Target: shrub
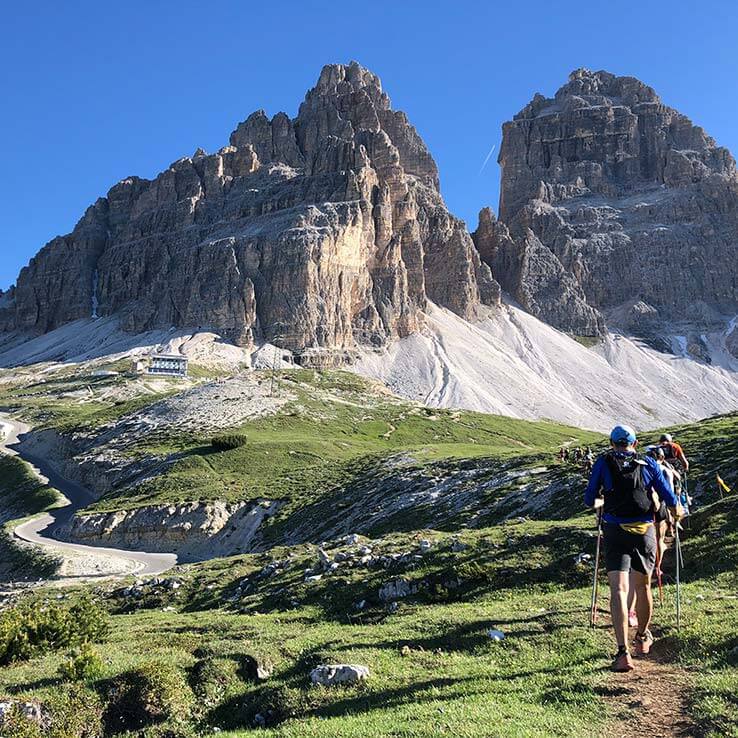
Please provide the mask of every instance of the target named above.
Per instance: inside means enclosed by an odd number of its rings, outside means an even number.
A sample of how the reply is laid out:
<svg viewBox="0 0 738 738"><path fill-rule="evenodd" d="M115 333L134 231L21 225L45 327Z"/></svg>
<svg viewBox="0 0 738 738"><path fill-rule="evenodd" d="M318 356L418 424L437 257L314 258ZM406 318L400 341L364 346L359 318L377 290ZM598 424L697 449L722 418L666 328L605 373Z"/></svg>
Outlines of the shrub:
<svg viewBox="0 0 738 738"><path fill-rule="evenodd" d="M0 615L0 665L6 665L15 661L26 660L43 653L79 645L86 642L103 638L107 634L108 626L107 614L100 606L85 598L68 609L56 603L37 603L33 605L21 605L7 610Z"/></svg>
<svg viewBox="0 0 738 738"><path fill-rule="evenodd" d="M266 686L255 691L243 706L240 718L246 719L246 724L251 726L261 724L267 727L278 725L286 720L301 717L307 709L307 697L305 691L292 687L281 686L277 687ZM261 717L260 721L257 715Z"/></svg>
<svg viewBox="0 0 738 738"><path fill-rule="evenodd" d="M103 640L108 634L110 625L107 611L99 605L85 596L69 609L69 617L72 622L75 636L79 643Z"/></svg>
<svg viewBox="0 0 738 738"><path fill-rule="evenodd" d="M191 717L194 700L193 694L181 670L165 662L146 662L135 669L123 673L111 680L108 690L108 704L105 714L106 734L112 734L166 724L167 728L183 728Z"/></svg>
<svg viewBox="0 0 738 738"><path fill-rule="evenodd" d="M207 656L195 663L190 673L190 681L193 691L203 708L211 708L223 701L230 689L239 684L240 680L237 675L238 665L230 659Z"/></svg>
<svg viewBox="0 0 738 738"><path fill-rule="evenodd" d="M62 663L59 668L59 675L66 680L73 681L88 680L98 678L102 671L102 661L89 642L85 642L71 652L67 660Z"/></svg>
<svg viewBox="0 0 738 738"><path fill-rule="evenodd" d="M8 610L0 615L0 664L7 664L16 661L30 658L38 654L80 644L92 640L100 640L108 631L107 612L88 599L83 599L69 609L54 603L23 605Z"/></svg>
<svg viewBox="0 0 738 738"><path fill-rule="evenodd" d="M48 738L97 738L103 734L102 725L103 706L99 695L94 691L79 684L71 684L60 688L56 688L47 703L50 714L50 727L47 733Z"/></svg>
<svg viewBox="0 0 738 738"><path fill-rule="evenodd" d="M247 436L240 434L222 434L212 438L211 444L214 449L218 451L224 451L236 449L247 444Z"/></svg>

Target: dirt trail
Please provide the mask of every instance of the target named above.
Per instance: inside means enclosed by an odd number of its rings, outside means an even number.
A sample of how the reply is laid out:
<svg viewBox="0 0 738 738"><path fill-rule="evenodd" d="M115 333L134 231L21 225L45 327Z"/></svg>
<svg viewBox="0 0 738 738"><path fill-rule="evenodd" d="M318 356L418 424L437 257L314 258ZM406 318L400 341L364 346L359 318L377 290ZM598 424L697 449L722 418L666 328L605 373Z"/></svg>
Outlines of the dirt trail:
<svg viewBox="0 0 738 738"><path fill-rule="evenodd" d="M660 640L658 630L653 628L656 641L651 653L645 658L634 657L635 671L628 673L610 673L606 684L599 692L608 703L614 716L615 720L604 735L613 738L693 738L701 733L687 709L691 680L689 673L678 665L675 654ZM631 639L635 633L631 629Z"/></svg>

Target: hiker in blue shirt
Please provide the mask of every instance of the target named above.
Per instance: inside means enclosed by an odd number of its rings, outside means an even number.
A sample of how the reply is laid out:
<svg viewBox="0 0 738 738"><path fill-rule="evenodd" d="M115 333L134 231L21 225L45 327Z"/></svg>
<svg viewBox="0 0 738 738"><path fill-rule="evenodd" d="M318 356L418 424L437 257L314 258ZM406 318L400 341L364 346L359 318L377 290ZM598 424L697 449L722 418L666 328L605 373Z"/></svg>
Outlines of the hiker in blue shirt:
<svg viewBox="0 0 738 738"><path fill-rule="evenodd" d="M613 663L613 671L631 671L634 667L629 651L627 635L628 619L627 603L630 580L636 591L636 605L638 625L635 640L637 654L644 656L648 654L653 643L653 637L649 629L652 612L651 577L656 561L657 542L654 527L654 504L653 493L666 504L676 519L678 502L670 484L656 461L650 457L640 458L636 453L637 438L635 433L630 427L618 425L610 433L611 449L596 459L585 494L585 504L602 509L604 554L610 587L611 615L619 650Z"/></svg>

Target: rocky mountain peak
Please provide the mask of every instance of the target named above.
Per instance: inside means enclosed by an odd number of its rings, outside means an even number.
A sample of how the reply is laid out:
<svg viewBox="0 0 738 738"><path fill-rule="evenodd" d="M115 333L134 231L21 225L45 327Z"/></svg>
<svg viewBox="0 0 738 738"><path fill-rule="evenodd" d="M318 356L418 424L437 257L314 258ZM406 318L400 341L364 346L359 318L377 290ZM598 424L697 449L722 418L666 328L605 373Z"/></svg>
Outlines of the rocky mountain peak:
<svg viewBox="0 0 738 738"><path fill-rule="evenodd" d="M325 66L294 120L281 111L270 119L262 109L250 115L230 134L229 145L210 156L201 149L175 162L152 181L133 177L118 183L85 214L72 233L48 243L20 274L16 289L0 303L0 330L44 332L81 317L116 315L125 329L134 332L170 326L212 330L243 346L265 339L300 352L324 350L322 361L339 364L357 343L377 344L420 328L428 299L470 319L478 315L482 305L497 305L500 289L481 260L464 225L449 213L439 194L437 167L421 138L403 113L393 110L377 76L354 63Z"/></svg>
<svg viewBox="0 0 738 738"><path fill-rule="evenodd" d="M688 118L662 102L653 89L635 78L578 68L551 99L538 94L514 119L504 124L499 160L502 170L500 217L509 233L491 244L489 224L483 221L474 237L481 254L495 254L492 264L495 277L531 312L560 328L574 332L600 332L605 322L651 337L680 320L694 322L696 329L738 311L738 180L734 158ZM715 264L721 264L720 275L714 273Z"/></svg>

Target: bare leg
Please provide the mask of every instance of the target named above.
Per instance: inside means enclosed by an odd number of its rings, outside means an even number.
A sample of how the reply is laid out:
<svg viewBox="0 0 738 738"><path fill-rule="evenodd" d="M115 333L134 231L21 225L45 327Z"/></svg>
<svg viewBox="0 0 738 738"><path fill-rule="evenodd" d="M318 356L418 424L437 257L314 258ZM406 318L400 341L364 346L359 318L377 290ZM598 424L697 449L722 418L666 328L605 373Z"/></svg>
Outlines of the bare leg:
<svg viewBox="0 0 738 738"><path fill-rule="evenodd" d="M633 572L631 571L629 579L629 586L627 606L628 612L634 611L636 608L636 590L635 585L633 579Z"/></svg>
<svg viewBox="0 0 738 738"><path fill-rule="evenodd" d="M636 592L636 608L638 620L638 632L642 634L649 628L652 614L653 603L652 596L650 575L645 575L635 571L631 573Z"/></svg>
<svg viewBox="0 0 738 738"><path fill-rule="evenodd" d="M616 571L611 571L607 573L610 586L610 602L612 622L618 647L626 647L628 642L627 636L628 628L627 603L628 593L628 572Z"/></svg>
<svg viewBox="0 0 738 738"><path fill-rule="evenodd" d="M667 521L660 521L657 533L658 542L660 549L661 561L663 561L663 556L666 550L666 543L665 539L668 532L668 525Z"/></svg>

